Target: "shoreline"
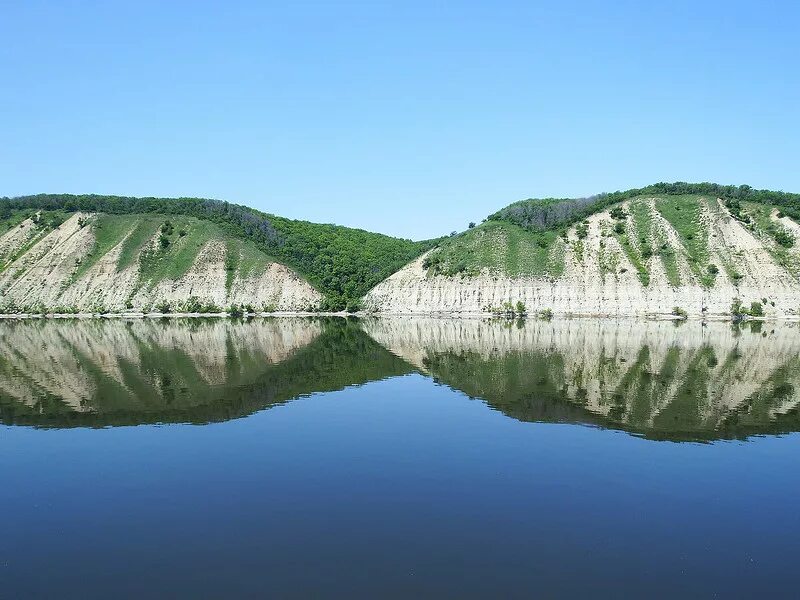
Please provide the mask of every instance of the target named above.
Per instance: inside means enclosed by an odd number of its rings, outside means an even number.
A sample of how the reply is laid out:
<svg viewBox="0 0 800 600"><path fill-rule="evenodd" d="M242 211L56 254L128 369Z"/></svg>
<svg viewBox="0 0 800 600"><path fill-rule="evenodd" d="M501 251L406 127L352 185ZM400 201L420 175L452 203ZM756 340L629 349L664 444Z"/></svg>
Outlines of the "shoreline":
<svg viewBox="0 0 800 600"><path fill-rule="evenodd" d="M733 324L740 322L778 322L785 323L800 322L800 315L764 316L759 317L745 316L735 321L730 315L719 314L711 315L690 315L685 318L671 314L654 313L648 314L612 314L594 313L578 314L572 313L554 314L549 318L542 318L535 314L518 316L493 315L485 313L448 311L444 312L394 313L361 311L353 313L342 311L335 312L287 311L266 312L262 311L235 315L229 312L204 313L178 312L163 313L155 312L148 313L138 312L98 313L87 312L69 313L22 313L0 314L0 321L28 320L111 319L218 318L306 318L310 317L369 318L417 318L463 320L492 320L510 322L521 320L541 321L560 320L597 320L672 321L676 323L693 322L729 322Z"/></svg>

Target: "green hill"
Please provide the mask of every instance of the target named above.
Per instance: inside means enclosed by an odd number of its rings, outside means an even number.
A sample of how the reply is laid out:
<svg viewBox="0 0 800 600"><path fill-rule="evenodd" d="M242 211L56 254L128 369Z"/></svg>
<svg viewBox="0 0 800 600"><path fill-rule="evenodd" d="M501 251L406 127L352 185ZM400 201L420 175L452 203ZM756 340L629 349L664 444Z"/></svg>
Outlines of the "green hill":
<svg viewBox="0 0 800 600"><path fill-rule="evenodd" d="M14 312L70 307L79 311L120 310L147 311L170 304L169 309L224 308L234 304L279 311L356 309L362 302L371 310L394 312L483 312L509 301L525 301L571 314L605 314L606 310L664 313L691 303L694 312L729 312L734 301L768 304L782 314L795 314L800 280L800 195L717 184L677 182L575 199L528 199L508 205L462 233L434 240L416 242L341 226L288 219L227 202L195 198L162 199L91 195L41 195L0 199L0 310ZM469 290L470 279L480 276L506 277L506 281ZM523 282L532 278L556 286L546 293ZM436 274L458 280L463 289L434 282ZM431 248L420 271L412 262ZM401 269L405 273L389 281L384 280Z"/></svg>
<svg viewBox="0 0 800 600"><path fill-rule="evenodd" d="M221 238L229 246L237 247L242 251L230 253L232 260L241 262L232 268L253 268L271 259L289 266L324 294L323 309L339 310L354 304L372 287L430 247L430 242L416 242L341 226L288 219L263 213L252 208L216 200L189 198L170 199L85 195L41 195L0 199L0 218L6 230L41 211L36 224L43 232L56 226L73 212L101 213L97 223L97 241L90 262L95 261L125 237L125 244L119 266L133 259L140 248L164 226L165 249L169 249L168 258L143 267L155 278L182 273L192 264L204 241ZM16 250L17 255L25 251L28 247ZM86 264L80 267L84 271L92 265Z"/></svg>
<svg viewBox="0 0 800 600"><path fill-rule="evenodd" d="M528 199L514 203L488 216L483 223L462 233L442 240L424 262L429 274L474 276L486 270L514 277L541 277L558 278L564 273L566 251L571 248L579 258L584 252L582 240L587 236L588 217L609 210L613 223L603 234L617 239L644 286L649 283L652 256L662 263L672 284L680 285L676 253L686 257L693 273L702 285L711 285L716 271L724 266L734 280L740 275L728 260L717 266L712 260L709 245L710 220L705 215L720 216L716 198L723 198L726 211L764 242L770 253L778 263L792 270L793 259L785 250L794 246L795 240L790 231L770 219L770 211L778 210L780 215L800 219L800 194L755 190L747 186L721 186L716 184L660 183L648 187L575 199ZM663 221L677 232L677 247L669 240L660 225ZM624 202L628 207L628 213L618 206ZM654 213L648 205L655 199Z"/></svg>

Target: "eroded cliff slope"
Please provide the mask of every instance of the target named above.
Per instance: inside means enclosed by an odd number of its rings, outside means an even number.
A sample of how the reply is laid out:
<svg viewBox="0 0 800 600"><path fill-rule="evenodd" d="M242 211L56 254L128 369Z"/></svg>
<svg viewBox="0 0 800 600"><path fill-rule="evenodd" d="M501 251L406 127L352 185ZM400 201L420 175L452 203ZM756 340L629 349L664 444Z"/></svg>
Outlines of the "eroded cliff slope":
<svg viewBox="0 0 800 600"><path fill-rule="evenodd" d="M248 306L257 311L299 311L317 309L322 298L321 294L295 272L272 259L246 240L237 239L220 230L215 224L184 216L136 215L110 215L76 212L52 222L40 212L18 223L9 222L4 233L0 234L0 308L4 312L120 312L124 311L165 312L214 312L228 309L232 305Z"/></svg>
<svg viewBox="0 0 800 600"><path fill-rule="evenodd" d="M364 304L368 310L394 314L457 313L484 314L507 303L522 302L529 313L544 310L558 314L619 316L671 314L678 309L694 316L730 315L737 302L747 311L756 303L765 315L783 317L800 315L800 244L795 244L800 226L776 207L757 203L730 203L709 195L643 195L619 202L558 230L530 231L511 222L491 220L448 240L383 281L367 294Z"/></svg>

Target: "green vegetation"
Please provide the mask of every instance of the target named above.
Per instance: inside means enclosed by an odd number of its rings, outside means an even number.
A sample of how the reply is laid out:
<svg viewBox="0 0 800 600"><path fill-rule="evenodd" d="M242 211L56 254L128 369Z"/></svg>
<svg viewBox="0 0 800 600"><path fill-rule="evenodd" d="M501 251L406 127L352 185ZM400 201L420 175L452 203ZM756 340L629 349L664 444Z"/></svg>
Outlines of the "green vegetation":
<svg viewBox="0 0 800 600"><path fill-rule="evenodd" d="M663 182L644 187L581 198L564 198L528 199L514 203L489 216L489 220L510 222L531 230L546 230L567 226L623 201L638 197L653 197L699 195L741 202L745 201L778 206L784 214L795 219L800 219L800 194L753 189L749 186L727 186L711 183Z"/></svg>
<svg viewBox="0 0 800 600"><path fill-rule="evenodd" d="M670 196L672 197L656 200L657 209L677 232L681 243L686 253L690 269L701 284L706 287L713 285L715 277L709 269L710 252L709 247L709 233L707 224L703 218L702 200L694 196Z"/></svg>
<svg viewBox="0 0 800 600"><path fill-rule="evenodd" d="M641 203L637 202L632 205L633 217L633 222L636 233L640 235L640 240L638 244L631 239L631 235L623 222L628 216L621 206L614 207L609 213L612 218L617 220L613 229L620 244L626 256L637 271L638 276L642 285L648 286L650 282L650 274L645 262L650 257L647 234L642 234L649 226L643 214Z"/></svg>
<svg viewBox="0 0 800 600"><path fill-rule="evenodd" d="M676 306L677 307L674 307L672 311L672 315L677 317L678 319L683 320L687 320L688 318L688 314L686 310L680 307Z"/></svg>
<svg viewBox="0 0 800 600"><path fill-rule="evenodd" d="M73 276L74 281L78 279L85 273L114 247L120 243L131 230L134 224L130 218L114 215L98 215L90 225L94 229L95 245L79 265Z"/></svg>
<svg viewBox="0 0 800 600"><path fill-rule="evenodd" d="M476 276L484 270L520 277L525 276L543 276L558 277L564 270L564 242L554 231L534 233L509 223L486 222L461 234L442 241L436 249L427 256L423 265L431 275L439 274L446 275Z"/></svg>
<svg viewBox="0 0 800 600"><path fill-rule="evenodd" d="M800 264L795 253L791 249L795 246L796 240L791 231L772 218L773 207L751 203L746 203L742 208L742 214L747 218L748 228L763 242L765 247L774 260L796 276L800 276Z"/></svg>
<svg viewBox="0 0 800 600"><path fill-rule="evenodd" d="M196 219L180 217L175 219L186 232L185 236L179 236L175 230L173 223L167 220L161 222L158 245L151 247L146 247L140 252L139 259L140 280L148 285L153 286L165 279L177 279L186 274L195 262L200 251L211 240L228 238L214 224Z"/></svg>
<svg viewBox="0 0 800 600"><path fill-rule="evenodd" d="M487 222L465 233L444 239L424 263L430 274L474 276L483 271L502 273L514 277L524 276L557 277L563 272L566 246L570 246L579 262L585 259L584 241L588 234L587 217L598 211L608 209L612 225L602 228L602 235L615 237L642 284L650 285L652 259L657 256L663 265L669 283L676 287L682 284L677 251L685 257L694 279L707 288L713 285L721 267L711 262L710 237L705 211L719 211L715 197L727 198L740 219L749 220L747 212L739 209L746 198L749 202L782 202L782 210L800 210L800 196L756 191L746 187L729 187L712 184L658 184L644 188L580 199L548 199L517 202L489 216ZM616 253L602 240L598 257L602 276L625 272ZM658 212L677 234L681 246L673 247L663 226L654 216L650 205L653 201ZM784 251L790 234L773 225L767 232ZM722 266L734 283L741 279L730 257L719 256ZM574 223L577 240L568 241L567 230ZM619 203L630 200L628 211ZM761 205L768 216L772 206ZM784 253L782 263L788 265L788 255Z"/></svg>
<svg viewBox="0 0 800 600"><path fill-rule="evenodd" d="M634 199L630 204L633 221L637 236L636 245L639 255L646 266L653 256L656 255L664 267L668 282L675 288L681 284L675 251L669 244L667 236L663 228L655 219L649 202L642 199ZM640 271L640 277L643 283L650 280L649 269L644 276Z"/></svg>
<svg viewBox="0 0 800 600"><path fill-rule="evenodd" d="M160 217L151 215L144 215L139 217L138 221L133 229L123 243L117 265L118 270L123 270L132 264L138 257L143 247L155 234L161 225L163 220Z"/></svg>
<svg viewBox="0 0 800 600"><path fill-rule="evenodd" d="M739 298L735 298L731 307L731 315L734 321L740 321L746 317L762 317L765 315L763 306L767 303L765 298L762 302L756 301L751 302L749 309L744 306Z"/></svg>
<svg viewBox="0 0 800 600"><path fill-rule="evenodd" d="M515 302L507 301L500 306L496 307L486 307L484 310L491 313L494 317L504 317L508 319L521 318L525 317L527 314L527 309L524 303L520 301Z"/></svg>

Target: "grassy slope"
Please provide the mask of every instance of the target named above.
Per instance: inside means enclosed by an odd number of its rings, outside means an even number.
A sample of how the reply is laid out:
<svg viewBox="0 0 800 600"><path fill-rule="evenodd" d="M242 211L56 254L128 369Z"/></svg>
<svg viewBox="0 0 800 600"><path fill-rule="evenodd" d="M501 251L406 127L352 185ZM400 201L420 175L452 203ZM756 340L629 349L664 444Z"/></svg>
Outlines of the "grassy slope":
<svg viewBox="0 0 800 600"><path fill-rule="evenodd" d="M483 269L513 276L547 276L558 277L564 270L564 243L554 231L538 233L529 231L510 223L488 221L459 235L448 238L441 242L438 249L431 254L426 264L431 264L430 273L450 275L475 276Z"/></svg>
<svg viewBox="0 0 800 600"><path fill-rule="evenodd" d="M716 266L709 245L709 217L724 211L713 197L700 194L661 195L625 198L629 211L622 220L611 219L603 231L618 240L626 256L634 267L642 284L649 285L654 261L660 261L671 285L687 284L680 277L677 255L682 255L689 266L692 279L706 287L713 286L716 279L715 267L725 269L733 280L738 277L729 260L720 256L722 264ZM573 224L566 222L548 228L524 227L495 216L491 219L461 234L441 240L437 249L426 258L427 273L467 277L478 275L482 270L510 276L557 277L563 273L566 245L562 236ZM773 223L769 216L774 206L756 203L744 203L744 215L751 220L746 226L758 235L777 262L798 276L800 271L787 248L776 242L784 228ZM602 249L598 259L604 276L618 272L615 256ZM663 222L673 229L677 236L677 248L670 244ZM584 253L583 240L568 242L579 257ZM651 207L652 203L663 221L657 220ZM622 204L604 206L603 210ZM614 228L621 220L622 226Z"/></svg>
<svg viewBox="0 0 800 600"><path fill-rule="evenodd" d="M656 200L656 208L677 232L692 273L702 285L707 287L712 285L716 276L709 271L710 259L708 222L703 218L704 197L694 195L665 196Z"/></svg>

